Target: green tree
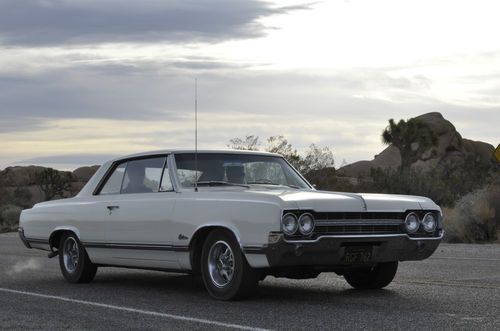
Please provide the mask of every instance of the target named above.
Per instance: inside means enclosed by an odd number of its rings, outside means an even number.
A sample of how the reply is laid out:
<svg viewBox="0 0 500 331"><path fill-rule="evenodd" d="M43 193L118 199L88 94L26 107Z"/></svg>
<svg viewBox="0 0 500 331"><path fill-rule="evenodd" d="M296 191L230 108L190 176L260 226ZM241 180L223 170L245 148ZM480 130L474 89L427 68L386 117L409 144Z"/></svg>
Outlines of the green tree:
<svg viewBox="0 0 500 331"><path fill-rule="evenodd" d="M389 124L382 133L382 142L386 144L391 144L399 149L401 156L401 172L408 171L412 164L417 161L423 152L437 144L437 136L425 122L413 118L406 121L402 119L397 123L392 119L389 120Z"/></svg>

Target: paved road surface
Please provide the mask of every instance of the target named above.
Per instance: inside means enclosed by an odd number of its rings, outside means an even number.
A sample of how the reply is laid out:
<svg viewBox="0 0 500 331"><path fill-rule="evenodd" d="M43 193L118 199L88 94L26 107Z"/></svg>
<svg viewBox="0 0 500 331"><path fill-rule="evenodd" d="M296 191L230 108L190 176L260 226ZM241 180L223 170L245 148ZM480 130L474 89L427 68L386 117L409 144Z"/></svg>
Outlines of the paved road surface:
<svg viewBox="0 0 500 331"><path fill-rule="evenodd" d="M101 268L91 284L69 284L61 278L57 259L47 259L44 252L26 249L14 233L0 235L0 329L184 329L216 330L225 329L274 329L278 330L297 329L429 329L500 330L500 245L441 245L435 255L426 261L402 263L394 282L384 290L372 291L352 290L341 277L331 274L323 274L315 280L291 280L268 277L262 282L255 296L248 300L239 302L220 302L210 299L198 277L166 273L110 268Z"/></svg>

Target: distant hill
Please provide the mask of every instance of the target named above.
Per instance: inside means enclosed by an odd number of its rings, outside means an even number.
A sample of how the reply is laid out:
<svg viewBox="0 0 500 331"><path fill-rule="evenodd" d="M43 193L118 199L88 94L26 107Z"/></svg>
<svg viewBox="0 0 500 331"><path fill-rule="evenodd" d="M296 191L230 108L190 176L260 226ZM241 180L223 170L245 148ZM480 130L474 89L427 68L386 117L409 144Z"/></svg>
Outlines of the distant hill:
<svg viewBox="0 0 500 331"><path fill-rule="evenodd" d="M0 171L0 232L11 231L16 230L21 210L26 208L30 208L36 203L47 200L47 195L42 188L44 181L43 174L49 172L54 178L59 177L64 183L64 188L52 198L57 198L70 197L76 195L97 170L99 166L82 167L77 169L72 172L66 171L61 171L49 168L37 166L13 166Z"/></svg>
<svg viewBox="0 0 500 331"><path fill-rule="evenodd" d="M432 170L438 164L444 162L453 162L459 164L463 164L467 158L471 158L482 164L487 165L491 163L494 147L487 143L479 141L475 141L463 138L451 122L447 120L438 111L415 117L429 125L438 138L437 146L428 149L421 154L419 160L411 166L425 171ZM395 169L401 165L401 156L399 151L395 146L390 145L372 160L368 161L360 161L345 166L337 170L337 176L357 178L369 176L371 168L379 168L384 169L391 168Z"/></svg>
<svg viewBox="0 0 500 331"><path fill-rule="evenodd" d="M31 198L27 201L22 202L27 205L36 203L44 200L44 196L39 186L40 182L39 175L48 168L44 167L30 165L32 166L13 166L0 171L0 186L4 192L12 193L16 190L28 190L31 194ZM78 168L71 172L67 171L61 171L54 169L54 171L63 174L69 174L69 180L71 184L70 190L65 191L63 196L66 197L72 196L79 192L80 190L97 170L100 167L96 165L94 166L87 166Z"/></svg>

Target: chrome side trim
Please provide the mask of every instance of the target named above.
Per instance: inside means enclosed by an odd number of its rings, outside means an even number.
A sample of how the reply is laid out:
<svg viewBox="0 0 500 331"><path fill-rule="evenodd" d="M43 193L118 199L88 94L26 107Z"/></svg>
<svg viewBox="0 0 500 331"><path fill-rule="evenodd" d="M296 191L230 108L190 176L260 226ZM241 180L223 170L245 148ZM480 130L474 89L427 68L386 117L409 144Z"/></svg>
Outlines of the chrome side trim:
<svg viewBox="0 0 500 331"><path fill-rule="evenodd" d="M127 243L114 243L92 242L81 242L85 247L92 248L97 248L120 249L143 250L154 250L177 251L188 251L190 247L182 245L172 245L166 244L167 245L158 244L149 244Z"/></svg>
<svg viewBox="0 0 500 331"><path fill-rule="evenodd" d="M305 244L316 243L323 239L333 238L342 239L368 239L366 240L375 239L379 239L400 237L415 241L420 240L441 240L444 235L444 230L441 231L438 237L411 237L407 234L394 234L372 235L329 235L321 236L313 240L290 240L284 239L284 242L294 244Z"/></svg>
<svg viewBox="0 0 500 331"><path fill-rule="evenodd" d="M48 245L49 243L50 242L46 239L40 238L25 238L28 243L40 244L44 244Z"/></svg>

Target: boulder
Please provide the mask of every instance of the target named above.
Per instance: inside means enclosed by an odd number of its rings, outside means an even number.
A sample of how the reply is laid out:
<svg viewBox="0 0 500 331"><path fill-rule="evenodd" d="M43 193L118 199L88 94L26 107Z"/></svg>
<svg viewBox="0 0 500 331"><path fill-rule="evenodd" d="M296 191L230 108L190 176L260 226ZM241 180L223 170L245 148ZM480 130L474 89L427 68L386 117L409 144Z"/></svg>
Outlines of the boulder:
<svg viewBox="0 0 500 331"><path fill-rule="evenodd" d="M485 165L490 164L494 149L492 145L482 142L463 139L451 122L447 120L438 111L417 116L416 118L427 124L437 137L437 145L426 150L420 155L419 160L412 164L412 168L418 168L423 171L429 171L433 169L441 162L462 163L469 157L480 163ZM390 145L372 160L368 161L361 161L350 164L338 169L338 176L355 177L364 177L369 176L371 168L398 168L401 164L401 156L399 151L395 146Z"/></svg>
<svg viewBox="0 0 500 331"><path fill-rule="evenodd" d="M86 166L78 168L73 171L73 175L77 182L82 182L86 183L94 174L99 168L98 164L93 166Z"/></svg>
<svg viewBox="0 0 500 331"><path fill-rule="evenodd" d="M37 175L42 172L47 168L39 166L14 166L12 167L8 167L0 172L0 185L5 186L17 187L34 185L37 184Z"/></svg>

